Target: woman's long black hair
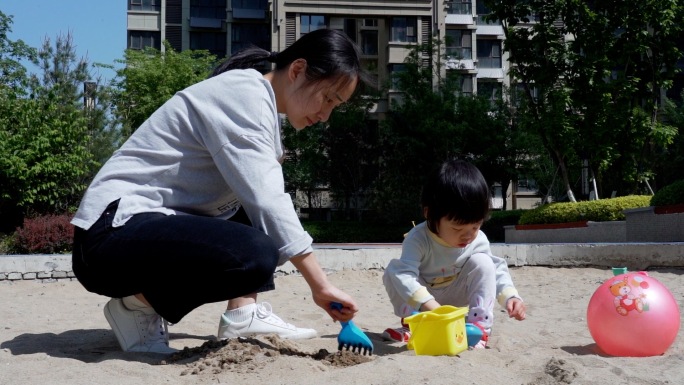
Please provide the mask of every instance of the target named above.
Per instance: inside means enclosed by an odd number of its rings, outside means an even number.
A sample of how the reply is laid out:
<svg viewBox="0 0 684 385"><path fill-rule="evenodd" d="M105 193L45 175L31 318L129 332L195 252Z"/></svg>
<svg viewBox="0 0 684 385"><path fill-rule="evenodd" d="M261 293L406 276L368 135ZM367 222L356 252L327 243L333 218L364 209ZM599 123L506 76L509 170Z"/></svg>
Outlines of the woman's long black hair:
<svg viewBox="0 0 684 385"><path fill-rule="evenodd" d="M372 85L373 81L368 73L360 67L360 51L357 45L343 32L330 29L320 29L311 32L301 37L282 52L271 52L258 47L252 47L239 51L215 68L211 76L215 76L228 70L252 68L264 61L274 63L276 71L286 68L294 61L298 59L305 59L307 64L305 75L310 83L316 83L330 79L335 82L339 79L345 79L349 81L356 79L366 84Z"/></svg>

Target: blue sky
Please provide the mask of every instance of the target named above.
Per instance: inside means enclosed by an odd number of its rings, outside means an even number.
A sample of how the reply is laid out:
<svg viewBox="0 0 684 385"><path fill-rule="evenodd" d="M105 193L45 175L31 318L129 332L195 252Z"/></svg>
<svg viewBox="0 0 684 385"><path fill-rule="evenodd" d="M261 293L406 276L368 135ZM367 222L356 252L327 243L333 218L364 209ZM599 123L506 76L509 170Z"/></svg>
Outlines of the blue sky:
<svg viewBox="0 0 684 385"><path fill-rule="evenodd" d="M40 48L45 38L50 38L53 46L57 36L71 33L78 57L86 57L91 64L96 62L115 65L114 61L123 57L126 46L126 18L127 0L3 0L0 4L0 9L4 14L14 16L9 39L14 41L21 40L33 47ZM92 69L91 74L95 75L100 74L108 80L114 77L113 71L105 71Z"/></svg>

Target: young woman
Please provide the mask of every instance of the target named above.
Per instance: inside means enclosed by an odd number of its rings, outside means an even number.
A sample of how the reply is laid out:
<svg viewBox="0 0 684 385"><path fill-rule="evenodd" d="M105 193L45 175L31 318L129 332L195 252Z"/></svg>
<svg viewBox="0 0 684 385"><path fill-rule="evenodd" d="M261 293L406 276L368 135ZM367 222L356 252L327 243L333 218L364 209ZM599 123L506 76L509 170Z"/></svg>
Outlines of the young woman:
<svg viewBox="0 0 684 385"><path fill-rule="evenodd" d="M327 119L332 110L349 99L361 82L367 82L367 75L360 67L359 50L347 36L337 31L324 29L308 33L279 54L252 47L233 56L214 71L214 76L179 92L150 116L100 170L87 190L72 222L76 227L73 256L73 272L87 290L113 298L105 306L104 313L124 351L171 353L166 321L177 323L192 310L206 303L229 300L227 310L220 318L219 339L274 332L284 338L312 338L316 330L299 328L285 322L273 313L268 303L257 304L257 293L274 289L273 274L277 266L290 260L311 287L313 301L335 320L348 321L359 310L353 298L329 283L312 251L312 239L300 224L289 195L285 192L281 163L284 158L278 114L284 114L297 130ZM251 68L265 60L275 64L275 69L264 75ZM331 309L331 301L345 305L341 311Z"/></svg>

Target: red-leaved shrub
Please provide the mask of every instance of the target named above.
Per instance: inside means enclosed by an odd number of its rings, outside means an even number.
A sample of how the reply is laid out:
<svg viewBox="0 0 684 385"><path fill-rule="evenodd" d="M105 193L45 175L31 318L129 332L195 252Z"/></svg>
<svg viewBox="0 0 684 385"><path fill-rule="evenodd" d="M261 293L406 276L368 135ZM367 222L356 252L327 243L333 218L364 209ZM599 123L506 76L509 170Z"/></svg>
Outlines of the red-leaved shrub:
<svg viewBox="0 0 684 385"><path fill-rule="evenodd" d="M67 214L59 215L48 215L25 219L22 227L18 227L14 235L14 247L18 253L37 254L45 254L62 253L71 251L72 247L74 230L70 222L72 216Z"/></svg>

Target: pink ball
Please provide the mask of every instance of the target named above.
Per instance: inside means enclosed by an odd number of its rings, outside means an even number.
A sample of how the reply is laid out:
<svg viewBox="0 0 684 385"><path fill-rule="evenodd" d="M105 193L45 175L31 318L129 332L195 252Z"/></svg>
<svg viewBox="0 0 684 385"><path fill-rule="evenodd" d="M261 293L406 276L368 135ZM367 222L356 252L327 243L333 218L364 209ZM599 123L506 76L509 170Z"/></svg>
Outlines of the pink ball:
<svg viewBox="0 0 684 385"><path fill-rule="evenodd" d="M676 337L680 326L680 314L677 302L667 288L654 278L650 277L646 272L633 272L619 275L605 281L593 294L588 305L587 316L588 327L592 337L600 349L608 355L640 357L663 354L671 345Z"/></svg>

